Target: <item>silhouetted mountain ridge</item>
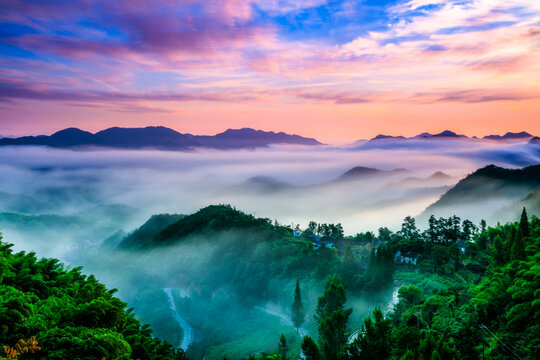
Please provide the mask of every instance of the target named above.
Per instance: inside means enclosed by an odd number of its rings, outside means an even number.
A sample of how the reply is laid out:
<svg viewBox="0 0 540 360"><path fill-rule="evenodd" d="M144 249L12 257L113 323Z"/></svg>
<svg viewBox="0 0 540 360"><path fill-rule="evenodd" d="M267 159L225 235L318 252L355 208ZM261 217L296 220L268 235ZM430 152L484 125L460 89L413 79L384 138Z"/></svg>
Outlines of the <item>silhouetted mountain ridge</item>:
<svg viewBox="0 0 540 360"><path fill-rule="evenodd" d="M484 139L498 140L517 139L531 138L534 136L530 134L527 132L523 131L516 133L512 132L508 132L505 134L501 136L502 135L492 135L484 136Z"/></svg>
<svg viewBox="0 0 540 360"><path fill-rule="evenodd" d="M192 135L195 140L205 147L221 149L249 148L264 147L274 144L309 145L313 146L322 144L314 138L307 138L297 135L292 135L281 132L277 133L272 131L268 132L249 128L243 128L241 129L229 129L224 132L212 136L198 135Z"/></svg>
<svg viewBox="0 0 540 360"><path fill-rule="evenodd" d="M369 142L389 141L396 140L398 141L403 140L403 141L410 140L449 139L479 139L475 136L471 137L453 132L449 130L445 130L439 133L433 134L428 132L424 132L415 136L410 137L406 137L401 135L390 135L380 134L367 141ZM483 137L483 139L496 140L515 140L532 138L534 136L529 133L524 131L519 132L508 132L503 135L488 135ZM360 142L363 140L359 140L356 142Z"/></svg>
<svg viewBox="0 0 540 360"><path fill-rule="evenodd" d="M152 126L141 128L130 128L112 127L93 134L76 128L69 128L61 130L49 136L40 135L15 138L0 138L0 145L38 145L62 148L77 147L103 147L132 149L143 148L152 148L170 150L183 150L200 147L219 149L235 149L265 147L276 144L306 145L310 146L321 145L316 139L283 133L269 132L247 128L239 129L231 129L213 136L183 134L169 128L161 126Z"/></svg>

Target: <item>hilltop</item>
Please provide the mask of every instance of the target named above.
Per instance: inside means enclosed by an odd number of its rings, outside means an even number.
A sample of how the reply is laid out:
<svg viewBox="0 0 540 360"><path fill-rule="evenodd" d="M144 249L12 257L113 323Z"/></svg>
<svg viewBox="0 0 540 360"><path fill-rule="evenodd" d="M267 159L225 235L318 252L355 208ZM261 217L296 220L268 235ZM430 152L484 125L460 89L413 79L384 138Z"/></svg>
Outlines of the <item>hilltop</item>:
<svg viewBox="0 0 540 360"><path fill-rule="evenodd" d="M477 170L458 182L454 187L449 190L437 201L428 207L421 216L428 216L432 214L436 214L443 215L450 211L460 214L459 207L468 210L471 214L476 211L488 215L490 211L497 210L486 206L490 201L494 202L491 207L500 202L499 206L510 201L515 201L523 199L540 188L540 165L536 165L525 167L521 169L507 169L493 165L489 165Z"/></svg>
<svg viewBox="0 0 540 360"><path fill-rule="evenodd" d="M127 237L118 245L122 248L131 249L153 247L173 244L195 235L204 236L208 236L220 232L232 230L268 230L272 228L268 219L258 218L235 209L228 205L210 205L190 215L160 215L154 216L138 229Z"/></svg>

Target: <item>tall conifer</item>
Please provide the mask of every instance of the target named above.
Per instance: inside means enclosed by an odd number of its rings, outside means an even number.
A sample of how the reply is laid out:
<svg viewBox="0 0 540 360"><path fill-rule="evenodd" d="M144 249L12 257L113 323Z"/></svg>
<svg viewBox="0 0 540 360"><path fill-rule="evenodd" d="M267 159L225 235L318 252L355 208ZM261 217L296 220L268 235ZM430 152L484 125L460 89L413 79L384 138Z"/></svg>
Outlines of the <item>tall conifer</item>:
<svg viewBox="0 0 540 360"><path fill-rule="evenodd" d="M296 280L296 285L293 304L292 305L292 320L294 324L297 329L304 323L305 317L305 311L304 306L302 302L300 289L299 280Z"/></svg>

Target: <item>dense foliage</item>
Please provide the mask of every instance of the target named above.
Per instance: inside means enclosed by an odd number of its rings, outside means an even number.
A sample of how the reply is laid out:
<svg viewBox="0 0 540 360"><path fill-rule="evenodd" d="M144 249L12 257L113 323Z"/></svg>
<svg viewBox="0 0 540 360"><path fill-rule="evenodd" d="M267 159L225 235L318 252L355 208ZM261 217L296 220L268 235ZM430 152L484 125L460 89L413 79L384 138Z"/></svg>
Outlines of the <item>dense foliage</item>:
<svg viewBox="0 0 540 360"><path fill-rule="evenodd" d="M32 359L175 359L174 350L170 345L153 338L151 329L146 325L141 325L124 303L113 295L116 290L108 290L92 276L83 275L80 268L66 269L55 259L37 259L34 253L13 253L10 245L0 241L0 345L5 346L6 356L11 358Z"/></svg>
<svg viewBox="0 0 540 360"><path fill-rule="evenodd" d="M326 351L325 334L319 334L320 348L315 347L311 338L304 338L303 348L307 359L453 359L536 359L540 358L540 235L540 220L535 216L529 221L524 208L520 221L487 229L481 224L484 231L464 234L458 218L430 220L430 228L422 235L416 231L411 219L406 219L402 233L407 233L407 237L394 240L393 246L414 245L426 255L423 262L432 263L441 247L450 247L465 236L471 236L470 246L463 255L445 259L452 263L453 276L470 277L474 281L463 281L461 285L438 290L432 288L426 293L414 285L400 287L398 295L399 301L392 312L385 316L379 308L374 309L372 316L366 318L360 328L351 336L346 344L341 340L340 346L330 352ZM485 273L475 275L462 267L470 257L479 257L487 259L488 263ZM343 336L348 321L346 317L339 322L334 322L332 331ZM336 292L336 284L329 283L324 296ZM424 266L422 270L427 277L433 268ZM336 299L344 299L344 292L340 290Z"/></svg>
<svg viewBox="0 0 540 360"><path fill-rule="evenodd" d="M310 223L304 231L237 211L227 204L207 207L189 216L169 215L155 216L125 239L118 248L105 247L88 249L82 258L90 270L110 267L114 260L116 279L123 279L122 296L147 320L156 325L156 335L166 337L177 346L183 333L170 314L168 300L160 287L180 287L189 295L175 296L176 308L199 336L187 351L191 359L247 356L244 343L261 345L250 358L294 358L301 349L306 359L331 360L360 359L477 359L484 355L487 359L540 358L540 301L540 220L523 212L519 222L489 227L452 216L448 218L429 218L426 229L421 231L412 217L406 217L400 230L395 233L386 228L345 237L341 225ZM78 269L66 270L54 260L36 259L34 254L13 253L7 245L2 245L0 264L0 345L6 345L21 358L50 358L163 359L185 356L181 353L175 355L171 347L152 338L148 327L140 324L118 299L92 276L84 277ZM270 301L290 318L292 326L284 326L276 316L264 313L264 307ZM376 304L382 304L395 287L399 301L390 309L376 307L370 316L364 317ZM299 326L310 334L301 340L296 331ZM337 248L325 246L334 242Z"/></svg>

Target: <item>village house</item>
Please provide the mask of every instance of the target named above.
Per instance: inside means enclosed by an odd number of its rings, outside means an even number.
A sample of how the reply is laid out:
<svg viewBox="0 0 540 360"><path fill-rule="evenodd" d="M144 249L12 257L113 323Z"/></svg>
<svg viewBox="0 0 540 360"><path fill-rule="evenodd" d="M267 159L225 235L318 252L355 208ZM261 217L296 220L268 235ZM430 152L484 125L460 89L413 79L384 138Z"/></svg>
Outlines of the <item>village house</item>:
<svg viewBox="0 0 540 360"><path fill-rule="evenodd" d="M421 254L413 252L402 252L398 250L395 255L394 258L395 262L399 263L406 264L416 265L418 260L421 256Z"/></svg>
<svg viewBox="0 0 540 360"><path fill-rule="evenodd" d="M317 235L308 235L308 239L312 241L313 241L313 250L317 250L324 246L325 248L332 249L336 249L336 247L334 243L329 241L325 241L321 236Z"/></svg>

